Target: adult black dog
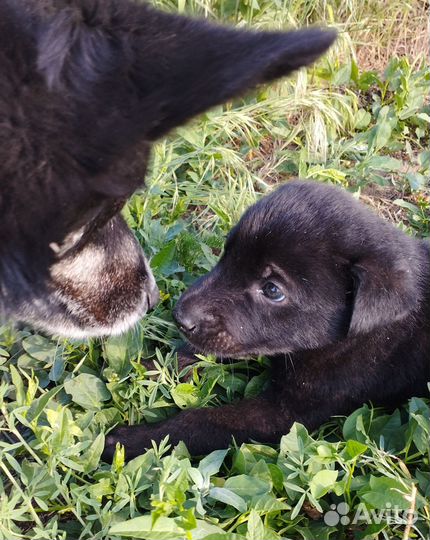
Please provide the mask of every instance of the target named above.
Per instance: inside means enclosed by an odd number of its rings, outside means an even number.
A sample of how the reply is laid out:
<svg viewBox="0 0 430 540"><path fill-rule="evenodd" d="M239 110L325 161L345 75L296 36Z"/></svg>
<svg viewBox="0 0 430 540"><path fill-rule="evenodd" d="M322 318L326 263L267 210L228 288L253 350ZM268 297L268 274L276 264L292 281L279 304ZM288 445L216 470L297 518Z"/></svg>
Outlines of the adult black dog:
<svg viewBox="0 0 430 540"><path fill-rule="evenodd" d="M312 29L289 32L251 32L234 30L156 11L142 4L127 0L0 0L0 11L0 310L8 316L29 322L45 330L72 336L84 336L117 333L128 328L158 300L158 290L142 251L118 213L125 200L142 182L151 142L198 113L243 92L249 87L287 74L301 66L309 64L328 48L335 38L335 32Z"/></svg>
<svg viewBox="0 0 430 540"><path fill-rule="evenodd" d="M277 442L296 420L313 429L333 415L347 414L366 401L391 407L414 395L425 395L430 368L430 246L428 242L411 238L392 225L383 221L345 192L323 184L294 181L283 186L250 208L229 235L222 258L212 271L200 279L183 294L174 311L179 328L197 350L226 357L241 357L263 354L272 358L271 385L260 397L217 408L187 410L161 424L118 428L108 437L105 455L111 457L117 439L125 445L128 459L138 454L154 440L158 441L168 433L173 444L182 439L194 455L228 446L232 435L238 443L251 439L263 442Z"/></svg>

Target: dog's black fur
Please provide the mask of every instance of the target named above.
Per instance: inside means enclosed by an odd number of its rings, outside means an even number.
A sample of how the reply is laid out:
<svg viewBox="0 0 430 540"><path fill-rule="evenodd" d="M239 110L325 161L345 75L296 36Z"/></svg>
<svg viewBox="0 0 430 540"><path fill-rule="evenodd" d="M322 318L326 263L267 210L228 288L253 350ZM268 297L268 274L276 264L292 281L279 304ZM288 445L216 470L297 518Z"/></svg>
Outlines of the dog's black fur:
<svg viewBox="0 0 430 540"><path fill-rule="evenodd" d="M183 439L192 454L202 454L228 445L233 435L238 443L251 439L274 443L298 420L312 430L333 415L345 415L368 400L375 404L392 407L413 395L426 395L426 384L430 377L430 249L428 242L411 238L392 225L379 218L344 191L323 184L295 181L283 186L250 208L229 235L222 258L212 271L200 279L183 294L174 311L179 327L197 350L226 357L241 357L263 354L272 358L271 386L260 397L224 407L188 410L159 425L117 428L108 438L105 456L111 457L118 439L125 445L128 459L137 455L154 440L159 441L168 433L173 444Z"/></svg>
<svg viewBox="0 0 430 540"><path fill-rule="evenodd" d="M51 332L80 336L115 333L128 328L157 301L158 293L152 274L140 248L118 213L125 199L142 183L151 141L204 110L241 93L251 86L277 78L313 61L328 48L335 38L335 32L312 29L289 32L249 32L220 27L209 23L156 11L141 3L124 0L0 0L0 206L1 212L0 247L0 310L8 316L27 321Z"/></svg>

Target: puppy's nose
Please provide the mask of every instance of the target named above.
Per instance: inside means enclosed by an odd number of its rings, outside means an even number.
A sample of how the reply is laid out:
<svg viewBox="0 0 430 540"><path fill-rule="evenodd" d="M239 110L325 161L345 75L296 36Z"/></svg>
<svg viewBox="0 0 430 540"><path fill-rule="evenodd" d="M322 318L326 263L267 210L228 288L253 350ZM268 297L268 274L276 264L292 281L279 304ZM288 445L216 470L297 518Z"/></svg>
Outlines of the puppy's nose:
<svg viewBox="0 0 430 540"><path fill-rule="evenodd" d="M192 334L196 332L198 324L197 322L197 318L190 313L184 313L184 311L180 309L175 308L173 312L173 317L179 329L185 334Z"/></svg>

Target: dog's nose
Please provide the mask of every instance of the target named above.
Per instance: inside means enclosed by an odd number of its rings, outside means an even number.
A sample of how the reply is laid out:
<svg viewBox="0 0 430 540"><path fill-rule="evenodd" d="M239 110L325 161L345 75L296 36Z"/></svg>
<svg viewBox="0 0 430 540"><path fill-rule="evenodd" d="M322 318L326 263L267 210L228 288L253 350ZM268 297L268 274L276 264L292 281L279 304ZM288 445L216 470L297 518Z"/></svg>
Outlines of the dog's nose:
<svg viewBox="0 0 430 540"><path fill-rule="evenodd" d="M154 283L154 285L148 293L148 311L155 307L158 303L160 299L160 293L158 288Z"/></svg>
<svg viewBox="0 0 430 540"><path fill-rule="evenodd" d="M196 319L192 314L188 313L184 313L184 311L180 309L175 308L173 312L173 317L179 329L185 334L192 334L196 332L198 324Z"/></svg>

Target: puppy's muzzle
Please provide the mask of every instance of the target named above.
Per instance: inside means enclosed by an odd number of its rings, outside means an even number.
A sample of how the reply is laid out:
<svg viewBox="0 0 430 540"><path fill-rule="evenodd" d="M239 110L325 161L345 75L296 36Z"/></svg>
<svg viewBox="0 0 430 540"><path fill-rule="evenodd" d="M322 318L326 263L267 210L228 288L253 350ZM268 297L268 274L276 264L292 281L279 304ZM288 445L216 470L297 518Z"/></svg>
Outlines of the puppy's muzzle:
<svg viewBox="0 0 430 540"><path fill-rule="evenodd" d="M183 305L186 303L180 300L175 308L173 312L173 317L180 331L188 338L194 337L199 334L202 333L206 335L215 322L215 317L211 314L205 311L204 307L194 304Z"/></svg>
<svg viewBox="0 0 430 540"><path fill-rule="evenodd" d="M173 312L173 317L175 322L179 329L185 336L189 336L197 333L199 326L199 315L196 310L190 311L186 311L177 306Z"/></svg>

